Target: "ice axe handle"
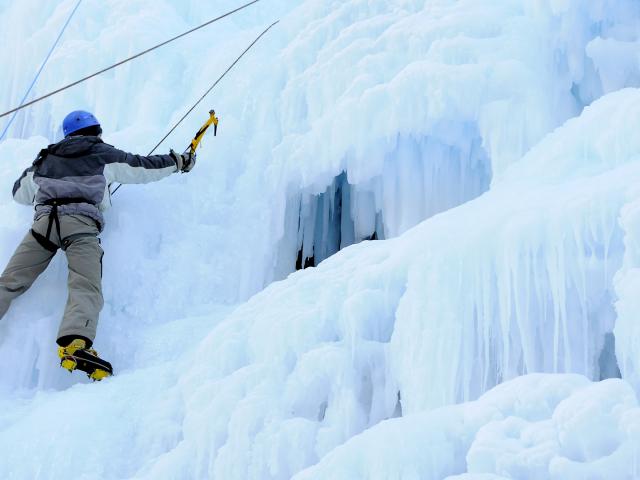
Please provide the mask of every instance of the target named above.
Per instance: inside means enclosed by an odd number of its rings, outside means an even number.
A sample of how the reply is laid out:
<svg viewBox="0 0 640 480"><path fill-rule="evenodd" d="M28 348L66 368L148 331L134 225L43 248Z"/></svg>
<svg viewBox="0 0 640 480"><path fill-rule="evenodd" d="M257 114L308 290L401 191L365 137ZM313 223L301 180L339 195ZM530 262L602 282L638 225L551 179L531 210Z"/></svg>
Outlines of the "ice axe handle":
<svg viewBox="0 0 640 480"><path fill-rule="evenodd" d="M209 114L211 114L209 118L196 134L190 144L187 148L187 150L194 154L201 141L209 127L213 124L214 126L214 137L217 133L217 127L219 120L216 116L214 110L210 110Z"/></svg>

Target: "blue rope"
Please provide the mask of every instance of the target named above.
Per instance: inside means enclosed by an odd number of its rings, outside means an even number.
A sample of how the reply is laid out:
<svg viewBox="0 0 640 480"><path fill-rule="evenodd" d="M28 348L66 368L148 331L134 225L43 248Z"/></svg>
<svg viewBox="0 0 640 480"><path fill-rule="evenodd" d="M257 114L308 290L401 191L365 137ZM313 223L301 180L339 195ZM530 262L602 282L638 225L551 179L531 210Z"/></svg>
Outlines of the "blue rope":
<svg viewBox="0 0 640 480"><path fill-rule="evenodd" d="M20 104L21 107L26 101L52 54L76 12L82 1L83 0L78 0L78 1L74 8L67 19L63 27L48 53L46 57L26 92ZM0 137L1 142L4 138L15 119L19 111L16 111L11 118L4 129Z"/></svg>

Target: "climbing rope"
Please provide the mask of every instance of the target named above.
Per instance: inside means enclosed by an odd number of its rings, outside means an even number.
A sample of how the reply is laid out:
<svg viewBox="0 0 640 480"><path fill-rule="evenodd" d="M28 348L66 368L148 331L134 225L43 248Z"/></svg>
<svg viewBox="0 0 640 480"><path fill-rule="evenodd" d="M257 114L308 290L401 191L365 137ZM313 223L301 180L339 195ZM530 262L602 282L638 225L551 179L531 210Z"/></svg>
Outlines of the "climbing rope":
<svg viewBox="0 0 640 480"><path fill-rule="evenodd" d="M9 113L13 113L13 115L5 127L0 137L0 141L3 140L9 129L13 123L17 115L20 108L22 108L35 85L52 54L75 14L82 1L83 0L78 0L78 1L63 26L58 36L54 42L40 67L34 78L23 97L18 108Z"/></svg>
<svg viewBox="0 0 640 480"><path fill-rule="evenodd" d="M74 82L19 106L1 114L0 118L4 117L59 93L113 69L153 51L174 41L188 35L209 25L225 18L256 3L261 0L254 0L246 4L206 22L181 34L174 37L123 60Z"/></svg>
<svg viewBox="0 0 640 480"><path fill-rule="evenodd" d="M156 150L175 130L206 97L235 66L241 59L270 29L280 22L276 21L265 29L235 60L217 80L213 84L177 122L169 131L155 146L148 154L148 156L153 154ZM110 193L113 195L123 186L120 184Z"/></svg>

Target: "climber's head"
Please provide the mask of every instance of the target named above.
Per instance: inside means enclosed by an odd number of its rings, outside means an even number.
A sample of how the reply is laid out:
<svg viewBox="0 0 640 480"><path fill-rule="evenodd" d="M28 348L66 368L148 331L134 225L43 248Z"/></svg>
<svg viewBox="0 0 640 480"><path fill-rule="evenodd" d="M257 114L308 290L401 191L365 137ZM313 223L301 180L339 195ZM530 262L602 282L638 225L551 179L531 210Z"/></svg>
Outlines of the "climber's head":
<svg viewBox="0 0 640 480"><path fill-rule="evenodd" d="M66 116L63 122L63 130L65 137L83 135L99 136L102 132L99 121L97 119L92 113L84 111L73 111Z"/></svg>

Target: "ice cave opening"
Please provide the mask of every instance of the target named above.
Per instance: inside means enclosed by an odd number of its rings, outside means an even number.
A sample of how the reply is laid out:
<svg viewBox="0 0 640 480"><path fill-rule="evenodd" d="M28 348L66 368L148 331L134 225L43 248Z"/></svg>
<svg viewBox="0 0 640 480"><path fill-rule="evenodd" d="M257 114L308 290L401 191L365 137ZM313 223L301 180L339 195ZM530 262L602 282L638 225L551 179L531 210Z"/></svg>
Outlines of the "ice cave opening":
<svg viewBox="0 0 640 480"><path fill-rule="evenodd" d="M347 159L343 162L347 167L334 177L328 185L306 188L288 197L285 218L285 235L279 250L279 275L284 276L292 271L314 266L346 247L364 241L389 239L398 236L427 218L476 198L489 189L492 176L490 159L482 145L482 138L477 134L469 136L470 126L450 129L450 138L430 136L419 137L399 134L381 161L374 167L361 158L354 161ZM351 170L348 165L356 165Z"/></svg>

